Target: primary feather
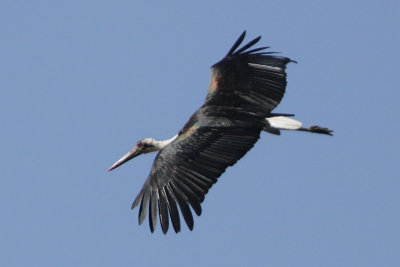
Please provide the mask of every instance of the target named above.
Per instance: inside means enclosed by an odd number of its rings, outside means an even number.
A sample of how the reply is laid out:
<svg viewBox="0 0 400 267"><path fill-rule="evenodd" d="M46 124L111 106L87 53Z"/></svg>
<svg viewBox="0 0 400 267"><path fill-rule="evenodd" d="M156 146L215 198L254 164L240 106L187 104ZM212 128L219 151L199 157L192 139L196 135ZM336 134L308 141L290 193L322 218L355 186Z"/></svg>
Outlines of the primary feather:
<svg viewBox="0 0 400 267"><path fill-rule="evenodd" d="M226 169L233 165L249 151L259 139L262 130L275 134L280 134L280 130L297 130L331 135L331 130L317 126L302 128L301 123L288 117L294 114L279 114L270 112L280 103L284 95L287 82L285 69L287 64L294 61L286 57L277 56L272 52L265 52L266 47L249 49L262 38L258 37L239 48L245 36L244 31L224 58L211 67L211 77L207 95L203 104L191 117L177 135L170 139L163 141L159 141L149 138L139 141L136 146L112 166L109 170L116 168L139 154L159 151L154 161L149 175L141 190L132 204L132 210L139 205L139 224L143 224L148 212L150 228L152 233L156 227L158 217L164 234L168 231L170 218L175 232L179 232L181 228L179 209L188 227L192 231L194 224L192 210L199 216L202 212L201 205L208 191Z"/></svg>
<svg viewBox="0 0 400 267"><path fill-rule="evenodd" d="M179 215L176 209L178 205L189 230L193 228L193 218L189 205L199 216L201 212L201 205L207 192L228 166L232 166L252 148L259 138L260 133L265 124L265 119L279 103L284 95L286 84L286 64L290 62L289 58L275 56L259 52L262 48L245 51L259 41L260 36L236 51L245 37L245 31L235 43L225 58L212 66L210 86L205 102L193 115L179 133L176 139L160 151L156 157L149 176L131 208L135 208L141 201L141 208L139 212L139 223L143 222L147 208L150 204L150 225L152 232L156 224L156 207L159 207L160 221L163 232L167 232L169 225L168 214L177 233L180 229Z"/></svg>

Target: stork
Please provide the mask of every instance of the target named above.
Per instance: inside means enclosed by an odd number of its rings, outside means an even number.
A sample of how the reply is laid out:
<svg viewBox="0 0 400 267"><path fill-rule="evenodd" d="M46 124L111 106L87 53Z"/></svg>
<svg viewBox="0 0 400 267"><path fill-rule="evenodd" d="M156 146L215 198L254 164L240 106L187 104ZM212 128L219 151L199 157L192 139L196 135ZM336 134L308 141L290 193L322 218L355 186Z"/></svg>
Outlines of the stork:
<svg viewBox="0 0 400 267"><path fill-rule="evenodd" d="M237 40L224 58L211 67L211 77L207 95L203 104L190 118L178 134L171 138L163 141L158 141L151 138L142 139L124 156L111 166L110 171L141 154L158 151L147 179L132 205L132 210L140 204L138 216L139 224L143 223L148 212L151 233L155 230L158 216L164 234L168 232L170 219L176 234L181 230L180 218L178 207L189 229L193 229L194 224L191 208L199 217L202 212L201 205L208 191L226 169L233 165L251 149L260 137L260 132L265 131L279 136L281 130L295 130L328 135L332 135L332 130L318 126L302 127L302 123L292 118L293 114L272 113L273 109L279 104L284 95L287 82L285 69L287 64L294 61L286 57L278 56L273 52L264 52L268 47L250 48L260 40L261 35L240 48L239 47L245 36L245 30Z"/></svg>

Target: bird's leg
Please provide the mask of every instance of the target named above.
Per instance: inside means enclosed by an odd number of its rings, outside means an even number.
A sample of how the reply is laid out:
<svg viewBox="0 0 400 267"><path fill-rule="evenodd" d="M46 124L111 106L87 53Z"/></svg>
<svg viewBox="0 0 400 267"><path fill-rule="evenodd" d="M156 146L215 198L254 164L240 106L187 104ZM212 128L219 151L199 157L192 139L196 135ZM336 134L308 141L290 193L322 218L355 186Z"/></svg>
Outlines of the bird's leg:
<svg viewBox="0 0 400 267"><path fill-rule="evenodd" d="M278 135L280 134L280 130L286 130L303 131L315 133L324 134L332 136L332 130L315 125L308 127L302 127L302 122L296 120L292 118L290 118L286 116L272 116L274 117L270 117L266 118L266 124L263 129L263 130L273 134L277 134Z"/></svg>
<svg viewBox="0 0 400 267"><path fill-rule="evenodd" d="M296 130L301 131L305 131L315 133L324 134L328 135L333 136L332 132L334 131L327 128L325 128L315 125L312 126L305 128L306 127L302 127Z"/></svg>

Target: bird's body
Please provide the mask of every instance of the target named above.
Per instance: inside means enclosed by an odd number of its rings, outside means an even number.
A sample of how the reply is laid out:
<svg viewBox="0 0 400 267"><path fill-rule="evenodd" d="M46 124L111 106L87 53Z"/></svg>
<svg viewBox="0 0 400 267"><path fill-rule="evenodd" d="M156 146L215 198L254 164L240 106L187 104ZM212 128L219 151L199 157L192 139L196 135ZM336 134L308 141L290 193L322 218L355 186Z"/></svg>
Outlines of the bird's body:
<svg viewBox="0 0 400 267"><path fill-rule="evenodd" d="M159 151L155 159L149 176L132 205L132 209L140 204L139 217L139 224L143 222L148 211L151 231L155 229L158 213L163 232L167 233L170 218L175 231L180 232L180 219L178 206L189 229L193 230L193 219L190 206L198 216L202 213L201 204L209 189L217 180L227 167L232 166L252 148L259 138L262 130L275 134L280 134L280 130L298 130L331 135L332 130L315 126L307 128L302 128L301 123L288 117L292 114L275 114L271 112L280 102L285 92L286 84L286 64L292 61L288 58L275 56L273 52L260 52L267 47L246 50L259 41L260 36L238 50L238 48L245 36L245 31L239 38L225 57L211 68L211 78L207 96L203 104L190 118L176 136L164 141L159 141L149 138L139 141L134 148L112 166L111 170L140 154Z"/></svg>

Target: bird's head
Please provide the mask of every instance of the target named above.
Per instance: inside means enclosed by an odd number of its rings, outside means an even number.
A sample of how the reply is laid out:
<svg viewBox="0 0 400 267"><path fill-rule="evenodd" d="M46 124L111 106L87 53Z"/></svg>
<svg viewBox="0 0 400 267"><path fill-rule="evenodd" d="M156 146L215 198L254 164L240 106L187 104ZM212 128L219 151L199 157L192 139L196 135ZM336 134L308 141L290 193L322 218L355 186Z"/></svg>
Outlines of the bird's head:
<svg viewBox="0 0 400 267"><path fill-rule="evenodd" d="M151 138L146 138L137 142L135 146L127 153L115 163L112 165L108 171L110 171L116 168L139 155L147 153L154 152L160 150L158 146L158 142L155 140Z"/></svg>

